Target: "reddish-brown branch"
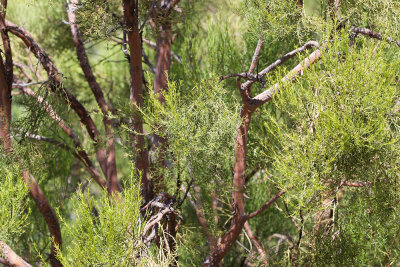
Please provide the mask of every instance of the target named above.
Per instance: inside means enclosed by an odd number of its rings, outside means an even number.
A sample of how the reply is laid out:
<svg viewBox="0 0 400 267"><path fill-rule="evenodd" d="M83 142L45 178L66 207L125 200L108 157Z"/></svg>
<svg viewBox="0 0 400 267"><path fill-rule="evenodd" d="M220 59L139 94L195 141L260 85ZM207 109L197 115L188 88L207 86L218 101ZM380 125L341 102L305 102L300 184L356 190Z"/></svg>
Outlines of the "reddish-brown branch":
<svg viewBox="0 0 400 267"><path fill-rule="evenodd" d="M233 245L237 239L243 228L243 226L246 221L246 216L236 216L235 223L232 223L230 227L226 233L221 237L220 241L214 248L208 258L204 261L202 266L205 267L218 266L219 262L223 259L226 254Z"/></svg>
<svg viewBox="0 0 400 267"><path fill-rule="evenodd" d="M49 84L50 89L64 98L67 104L73 109L80 119L82 123L86 128L89 135L94 142L96 151L96 155L102 170L105 175L107 172L107 164L106 151L102 147L100 134L94 122L88 112L81 103L77 100L75 96L68 91L63 85L61 81L60 74L55 66L45 51L39 47L39 46L29 33L25 30L6 20L7 29L13 34L21 39L29 49L31 51L32 51L48 74L50 83Z"/></svg>
<svg viewBox="0 0 400 267"><path fill-rule="evenodd" d="M146 203L150 201L153 197L153 187L149 175L148 169L149 165L148 158L148 152L145 145L143 126L143 122L138 110L142 105L143 101L142 95L143 89L142 84L143 80L142 61L142 52L141 37L139 32L138 15L138 8L135 0L123 0L124 18L130 53L130 76L131 81L130 90L130 99L132 110L134 111L134 115L132 125L132 130L134 134L131 135L132 139L132 145L137 155L135 161L136 173L141 176L141 179L143 191L143 198Z"/></svg>
<svg viewBox="0 0 400 267"><path fill-rule="evenodd" d="M2 39L5 58L5 64L4 64L8 90L11 91L11 87L13 79L13 63L11 47L10 41L7 30L5 21L7 6L7 0L1 0L0 21L0 25L1 37Z"/></svg>
<svg viewBox="0 0 400 267"><path fill-rule="evenodd" d="M256 248L261 257L261 259L264 264L264 266L268 266L268 263L264 246L260 243L254 235L251 229L250 225L248 221L246 221L244 225L244 228L248 236L253 244Z"/></svg>
<svg viewBox="0 0 400 267"><path fill-rule="evenodd" d="M258 215L264 211L272 204L284 194L286 193L288 189L284 189L279 192L274 196L267 202L261 207L257 210L253 212L248 215L247 216L248 219L250 219Z"/></svg>
<svg viewBox="0 0 400 267"><path fill-rule="evenodd" d="M203 266L215 266L220 262L237 239L244 225L247 220L256 216L265 210L281 196L287 191L282 190L272 198L258 210L246 215L244 207L245 175L246 169L246 160L247 140L248 132L251 116L256 109L260 106L272 99L272 96L278 93L280 86L277 84L253 98L250 97L250 87L255 82L250 80L241 85L239 76L237 80L237 85L239 89L242 100L242 107L240 113L241 123L237 129L234 153L235 157L234 167L233 188L232 197L234 214L230 228L222 237L220 242L213 250L207 259L203 262ZM286 75L281 82L293 81L296 76L302 75L303 71L317 61L321 56L320 50L318 49ZM313 41L307 43L303 46L287 54L257 74L261 77L292 57L303 51L312 47L318 46L318 43Z"/></svg>
<svg viewBox="0 0 400 267"><path fill-rule="evenodd" d="M83 162L87 170L91 176L98 184L104 188L106 188L106 183L98 171L95 167L92 161L90 160L88 155L84 149L80 140L74 130L66 124L66 122L58 115L50 104L42 97L27 87L19 86L19 90L25 94L30 96L36 99L39 104L43 107L48 114L50 118L52 118L67 135L72 139L76 152L73 154L82 162Z"/></svg>
<svg viewBox="0 0 400 267"><path fill-rule="evenodd" d="M7 151L11 150L10 128L11 108L11 92L8 87L8 84L6 76L6 70L3 61L2 57L0 55L0 144L3 145L5 150Z"/></svg>
<svg viewBox="0 0 400 267"><path fill-rule="evenodd" d="M43 193L33 177L29 172L25 170L22 173L23 180L29 185L30 193L40 211L45 219L50 231L50 234L52 238L51 244L51 251L50 258L52 266L56 266L57 267L62 266L56 257L57 252L56 247L61 248L62 242L59 223L56 215L54 211L51 207L46 197ZM7 69L3 64L2 58L0 56L0 130L0 137L3 141L2 142L5 150L11 153L11 141L9 124L11 120L11 87L12 83L8 83L7 78ZM11 62L5 63L13 67L12 60ZM3 21L4 23L4 16Z"/></svg>
<svg viewBox="0 0 400 267"><path fill-rule="evenodd" d="M5 23L5 14L7 6L7 0L1 0L0 21L0 28L4 51L5 57L5 61L3 61L3 57L0 54L0 142L4 147L7 152L11 149L11 140L9 135L10 131L11 105L11 88L13 77L13 69L11 48Z"/></svg>
<svg viewBox="0 0 400 267"><path fill-rule="evenodd" d="M155 76L154 85L154 92L158 98L162 103L165 101L163 94L163 91L167 90L167 77L169 73L170 69L171 59L171 25L168 20L160 25L160 30L156 45L157 51L157 60Z"/></svg>
<svg viewBox="0 0 400 267"><path fill-rule="evenodd" d="M150 46L152 49L157 50L157 45L156 43L149 40L145 38L142 38L143 42L144 43ZM177 62L182 64L182 60L180 56L173 51L171 49L171 55Z"/></svg>
<svg viewBox="0 0 400 267"><path fill-rule="evenodd" d="M105 129L107 142L106 145L106 152L107 156L106 163L106 172L105 174L107 182L107 188L110 193L122 191L118 181L115 154L115 149L113 127L111 119L109 117L112 111L106 101L103 92L94 75L89 62L83 42L81 33L77 21L75 11L78 7L79 0L70 0L69 6L67 11L74 43L76 48L76 52L81 68L97 102L103 114L103 121Z"/></svg>
<svg viewBox="0 0 400 267"><path fill-rule="evenodd" d="M235 242L240 234L245 222L248 218L245 214L244 205L245 175L246 169L246 158L247 138L251 115L254 110L249 108L248 101L248 96L246 91L241 91L241 93L243 104L240 115L242 121L237 130L234 153L235 155L234 169L233 186L232 197L234 213L230 228L222 237L219 243L214 248L208 258L203 262L203 266L216 266L223 258ZM240 87L240 83L238 80L238 87Z"/></svg>
<svg viewBox="0 0 400 267"><path fill-rule="evenodd" d="M30 189L30 194L34 200L39 210L43 216L48 226L50 232L51 240L51 248L50 261L53 267L61 267L62 265L56 257L57 253L57 247L61 250L62 244L60 226L55 212L50 205L46 197L37 183L33 176L27 171L23 171L22 176L24 180L28 185Z"/></svg>
<svg viewBox="0 0 400 267"><path fill-rule="evenodd" d="M18 267L31 267L31 265L25 261L18 255L4 242L0 240L0 254L1 258L0 259L0 263L4 264L5 266Z"/></svg>

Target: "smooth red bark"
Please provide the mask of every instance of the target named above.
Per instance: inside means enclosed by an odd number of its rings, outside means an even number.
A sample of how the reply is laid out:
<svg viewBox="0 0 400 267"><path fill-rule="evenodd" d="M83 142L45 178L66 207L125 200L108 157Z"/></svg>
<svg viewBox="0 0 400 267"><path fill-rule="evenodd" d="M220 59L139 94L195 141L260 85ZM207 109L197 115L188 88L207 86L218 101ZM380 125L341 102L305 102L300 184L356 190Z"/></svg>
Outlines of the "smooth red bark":
<svg viewBox="0 0 400 267"><path fill-rule="evenodd" d="M141 37L139 32L137 0L123 0L124 18L128 40L130 55L130 78L131 82L130 91L130 100L132 109L134 113L131 127L134 134L132 134L132 146L137 155L135 161L135 166L137 174L141 176L143 194L142 192L143 198L146 203L150 201L153 197L153 187L149 175L148 169L149 165L147 148L145 146L143 123L141 116L138 111L138 107L143 106L143 100L142 96L143 90L142 50Z"/></svg>

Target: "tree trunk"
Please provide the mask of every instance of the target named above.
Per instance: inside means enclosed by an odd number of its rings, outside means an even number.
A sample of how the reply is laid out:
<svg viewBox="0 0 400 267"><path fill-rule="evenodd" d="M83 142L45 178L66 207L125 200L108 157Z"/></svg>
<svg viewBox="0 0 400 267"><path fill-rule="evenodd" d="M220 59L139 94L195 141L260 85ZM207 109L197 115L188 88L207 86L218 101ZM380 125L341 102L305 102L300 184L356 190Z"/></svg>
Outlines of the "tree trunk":
<svg viewBox="0 0 400 267"><path fill-rule="evenodd" d="M143 81L142 60L142 51L141 38L138 25L138 11L137 2L134 0L123 0L124 17L130 53L130 77L131 75L130 98L131 106L134 112L132 126L132 131L136 134L132 134L132 145L133 149L137 154L135 161L136 172L141 178L144 202L148 203L153 197L153 189L148 170L149 165L148 156L148 151L145 145L143 126L143 122L140 114L138 108L142 106L143 102L142 93L143 89L142 85Z"/></svg>

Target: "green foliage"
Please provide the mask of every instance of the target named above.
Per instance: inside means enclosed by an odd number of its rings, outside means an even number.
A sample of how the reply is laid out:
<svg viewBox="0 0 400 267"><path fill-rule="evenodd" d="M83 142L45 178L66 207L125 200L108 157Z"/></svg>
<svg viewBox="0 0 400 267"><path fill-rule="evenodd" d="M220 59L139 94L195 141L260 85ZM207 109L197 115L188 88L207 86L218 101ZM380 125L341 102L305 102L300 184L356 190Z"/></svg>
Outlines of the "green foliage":
<svg viewBox="0 0 400 267"><path fill-rule="evenodd" d="M27 207L27 203L26 198L29 191L21 176L21 171L17 164L9 162L10 159L3 159L0 162L0 240L6 242L17 239L24 230L30 210Z"/></svg>
<svg viewBox="0 0 400 267"><path fill-rule="evenodd" d="M93 196L89 191L85 192L77 192L74 197L72 203L74 212L70 218L66 217L62 219L65 229L65 234L71 238L71 242L60 253L60 259L64 266L130 266L133 264L136 266L155 266L159 264L163 266L162 262L157 262L157 255L153 260L151 252L141 242L141 234L145 223L140 215L140 208L141 202L139 181L132 174L131 177L125 185L122 193L110 198L105 190L97 197Z"/></svg>
<svg viewBox="0 0 400 267"><path fill-rule="evenodd" d="M219 1L181 1L178 5L182 12L175 10L171 13L173 40L172 51L181 57L182 64L173 59L164 104L151 92L153 75L146 73L145 102L141 110L152 164L150 175L153 180L162 173L164 180L153 182L172 195L177 192L177 185L198 186L200 198L191 191L194 200L203 202L203 211L210 231L214 237L219 237L229 228L232 216L231 195L236 127L240 124L238 91L234 78L218 83L216 77L248 70L259 37L265 41L255 71L259 71L283 55L310 40L329 41L321 59L293 83L281 84L286 89L252 115L247 150L247 174L256 170L246 184L246 213L256 210L281 189L290 188L284 197L250 222L252 229L265 248L270 265L343 266L396 265L400 260L399 225L399 116L394 107L399 95L400 50L392 45L365 37L356 38L348 32L351 25L370 28L394 39L400 39L399 23L400 11L399 1L341 0L338 18L326 1L305 0L303 9L293 0L276 1L251 0ZM26 132L53 138L73 148L73 143L33 98L21 95L13 97L13 137L15 153L21 158L20 167L5 160L0 161L0 240L30 245L18 245L17 250L34 262L50 248L47 227L39 211L26 201L27 189L20 177L20 169L27 168L34 174L47 197L63 219L62 230L64 246L59 259L67 266L167 266L174 256L154 245L149 248L140 244L144 223L140 213L140 189L136 177L130 176L130 159L121 148L132 154L127 125L122 123L115 128L118 174L121 181L125 181L124 190L117 198L109 198L105 192L86 182L89 176L80 162L74 161L70 152L24 138ZM129 66L119 45L110 40L122 36L122 1L83 0L77 10L79 24L84 34L86 51L98 83L103 89L107 99L117 110L116 122L128 121L132 112L121 113L129 104ZM50 55L64 76L63 83L85 106L104 135L103 117L77 61L69 26L61 21L66 18L65 0L10 1L7 17L18 25L23 25ZM179 266L199 266L209 252L209 245L190 202L186 199L179 211L184 219L177 234ZM47 91L45 85L31 88L52 105L55 111L75 130L90 158L95 159L93 144L77 118L61 98ZM224 266L238 266L244 263L258 265L261 261L247 236L243 232L224 260ZM251 92L253 96L280 80L290 69L308 55L304 54L288 61L276 71L267 75L265 85L254 85ZM35 78L36 72L47 78L36 60L29 60L22 45L12 37L14 60L33 67L28 72ZM153 0L139 1L139 24L145 23ZM155 42L159 30L148 23L142 29L142 36ZM150 146L154 133L167 139L168 146L160 150ZM143 43L145 53L154 61L157 52ZM343 181L365 184L362 188L343 187ZM160 167L156 162L162 153L168 168ZM329 215L321 224L316 217L327 210ZM218 195L217 208L213 207L212 192ZM344 30L336 35L335 30L341 21ZM153 18L155 23L163 22L164 17ZM14 242L18 237L28 242Z"/></svg>
<svg viewBox="0 0 400 267"><path fill-rule="evenodd" d="M146 123L151 126L154 133L168 138L168 149L166 153L173 164L173 169L178 172L182 172L184 178L190 180L193 173L197 182L206 185L212 181L216 183L225 183L230 181L230 175L233 159L233 150L235 130L239 122L238 117L238 104L217 82L202 82L183 95L181 88L178 83L169 83L169 92L165 92L165 106L151 93L146 104L147 108L143 112Z"/></svg>

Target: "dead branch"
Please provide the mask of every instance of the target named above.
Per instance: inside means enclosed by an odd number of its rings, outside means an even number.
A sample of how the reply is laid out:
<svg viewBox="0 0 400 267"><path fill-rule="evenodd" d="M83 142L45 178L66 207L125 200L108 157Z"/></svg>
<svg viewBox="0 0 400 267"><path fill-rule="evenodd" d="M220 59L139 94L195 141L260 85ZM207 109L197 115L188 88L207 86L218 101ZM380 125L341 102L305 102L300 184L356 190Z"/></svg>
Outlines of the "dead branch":
<svg viewBox="0 0 400 267"><path fill-rule="evenodd" d="M256 67L258 62L259 54L260 54L263 43L263 37L260 37L257 44L252 60L248 73L253 74L254 71Z"/></svg>
<svg viewBox="0 0 400 267"><path fill-rule="evenodd" d="M285 83L291 82L295 81L296 77L303 75L305 69L308 69L322 57L321 51L318 49L312 53L304 60L289 72L286 76L282 78L280 83L277 83L268 89L261 93L256 96L250 100L250 103L255 106L258 107L271 100L275 95L279 93ZM243 88L244 86L251 81L249 81L242 85Z"/></svg>
<svg viewBox="0 0 400 267"><path fill-rule="evenodd" d="M0 240L0 255L2 256L0 259L0 263L4 264L6 266L17 267L32 267L30 264L25 261L10 248L7 244Z"/></svg>
<svg viewBox="0 0 400 267"><path fill-rule="evenodd" d="M383 38L383 36L379 33L373 31L367 28L362 28L354 26L351 27L351 32L355 33L356 34L360 34L368 36L372 38L380 40L384 40L388 42L389 43L393 43L399 47L400 47L400 41L396 40L395 40L390 37Z"/></svg>
<svg viewBox="0 0 400 267"><path fill-rule="evenodd" d="M256 76L261 78L291 58L292 58L300 53L304 52L306 50L311 48L316 47L318 48L319 46L318 42L314 41L309 41L301 47L294 50L286 54L282 57L267 67L257 74L258 75ZM250 80L243 84L241 90L246 90L255 82Z"/></svg>

